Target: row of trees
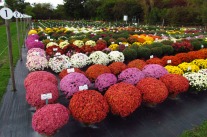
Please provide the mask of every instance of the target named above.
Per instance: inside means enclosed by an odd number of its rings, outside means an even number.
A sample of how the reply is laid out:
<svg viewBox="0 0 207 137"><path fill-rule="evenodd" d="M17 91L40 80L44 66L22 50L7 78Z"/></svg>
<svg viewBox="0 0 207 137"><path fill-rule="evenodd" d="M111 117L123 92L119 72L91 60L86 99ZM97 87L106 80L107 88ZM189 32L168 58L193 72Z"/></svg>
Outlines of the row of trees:
<svg viewBox="0 0 207 137"><path fill-rule="evenodd" d="M207 21L207 1L201 0L64 0L64 5L59 5L55 8L49 3L38 4L34 4L30 5L29 3L24 2L24 0L6 0L6 2L12 10L15 8L19 11L33 16L34 19L64 19L75 20L82 19L93 20L97 20L118 21L123 20L123 15L128 15L130 21L135 18L137 23L138 20L147 24L160 24L164 21L166 25L206 25Z"/></svg>

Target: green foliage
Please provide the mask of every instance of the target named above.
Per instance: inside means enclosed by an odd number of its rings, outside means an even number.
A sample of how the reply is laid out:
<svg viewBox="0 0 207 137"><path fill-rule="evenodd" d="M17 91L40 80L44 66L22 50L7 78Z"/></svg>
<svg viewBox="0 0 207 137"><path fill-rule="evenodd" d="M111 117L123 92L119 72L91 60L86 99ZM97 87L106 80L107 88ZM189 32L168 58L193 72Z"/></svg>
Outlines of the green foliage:
<svg viewBox="0 0 207 137"><path fill-rule="evenodd" d="M206 137L207 135L207 122L206 120L203 124L191 130L183 132L180 137Z"/></svg>
<svg viewBox="0 0 207 137"><path fill-rule="evenodd" d="M136 50L130 48L126 48L123 52L124 56L125 56L125 60L133 60L137 58L137 54Z"/></svg>
<svg viewBox="0 0 207 137"><path fill-rule="evenodd" d="M173 42L169 40L165 40L160 43L163 43L165 45L172 45L173 43Z"/></svg>
<svg viewBox="0 0 207 137"><path fill-rule="evenodd" d="M174 48L172 46L168 45L164 45L161 47L164 55L166 54L167 55L172 55L174 52Z"/></svg>
<svg viewBox="0 0 207 137"><path fill-rule="evenodd" d="M149 59L151 54L151 50L148 48L143 47L139 47L137 50L137 54L138 58L140 58Z"/></svg>
<svg viewBox="0 0 207 137"><path fill-rule="evenodd" d="M155 48L151 48L151 54L157 57L162 57L163 54L162 47L153 47Z"/></svg>
<svg viewBox="0 0 207 137"><path fill-rule="evenodd" d="M191 43L192 47L193 45L194 50L200 50L201 48L202 42L198 40L192 40Z"/></svg>

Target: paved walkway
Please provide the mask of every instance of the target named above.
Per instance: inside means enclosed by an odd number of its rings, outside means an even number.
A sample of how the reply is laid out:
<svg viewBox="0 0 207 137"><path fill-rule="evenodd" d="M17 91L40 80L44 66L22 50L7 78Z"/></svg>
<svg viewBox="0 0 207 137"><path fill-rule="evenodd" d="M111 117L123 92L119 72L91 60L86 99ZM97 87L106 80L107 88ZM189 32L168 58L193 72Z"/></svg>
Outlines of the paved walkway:
<svg viewBox="0 0 207 137"><path fill-rule="evenodd" d="M181 95L179 100L168 100L154 108L148 108L143 106L140 108L130 116L124 119L120 118L120 117L109 114L106 119L102 122L96 125L98 127L94 128L83 127L81 124L70 117L69 123L61 129L54 137L176 137L180 135L184 130L190 129L200 124L205 120L207 120L207 93L204 92L197 95L192 94L188 93ZM16 84L17 86L17 92L11 92L11 80L8 85L7 91L2 100L0 107L0 137L39 137L38 133L34 132L31 126L31 122L32 114L30 110L30 106L26 103L25 98L25 90L23 84L24 79L27 75L28 71L25 66L26 51L27 50L23 49L23 62L18 62L15 69ZM64 101L64 97L60 97L60 102L66 105L66 101Z"/></svg>

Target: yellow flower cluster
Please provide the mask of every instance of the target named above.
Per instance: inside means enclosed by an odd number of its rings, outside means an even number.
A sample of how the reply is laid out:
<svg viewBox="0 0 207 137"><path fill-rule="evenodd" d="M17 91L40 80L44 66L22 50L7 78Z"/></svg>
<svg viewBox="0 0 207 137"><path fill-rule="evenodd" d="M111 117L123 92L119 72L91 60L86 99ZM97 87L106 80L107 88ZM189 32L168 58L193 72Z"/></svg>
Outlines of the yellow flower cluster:
<svg viewBox="0 0 207 137"><path fill-rule="evenodd" d="M182 34L183 32L184 31L176 30L169 30L165 32L168 34Z"/></svg>
<svg viewBox="0 0 207 137"><path fill-rule="evenodd" d="M192 63L187 63L185 62L178 65L178 67L182 69L184 72L184 73L189 72L195 72L199 71L199 67L196 65Z"/></svg>
<svg viewBox="0 0 207 137"><path fill-rule="evenodd" d="M37 34L37 31L33 29L29 31L28 34L28 35Z"/></svg>
<svg viewBox="0 0 207 137"><path fill-rule="evenodd" d="M199 66L200 69L206 69L207 67L207 60L201 59L197 59L193 61L192 62L192 63L198 66Z"/></svg>
<svg viewBox="0 0 207 137"><path fill-rule="evenodd" d="M117 44L112 44L108 47L113 51L117 50L117 49L119 45Z"/></svg>
<svg viewBox="0 0 207 137"><path fill-rule="evenodd" d="M69 44L68 40L64 40L66 41L60 42L59 47L62 49L68 45L69 45Z"/></svg>
<svg viewBox="0 0 207 137"><path fill-rule="evenodd" d="M176 66L167 65L166 67L165 65L165 67L169 73L173 74L177 74L182 75L184 74L183 70Z"/></svg>

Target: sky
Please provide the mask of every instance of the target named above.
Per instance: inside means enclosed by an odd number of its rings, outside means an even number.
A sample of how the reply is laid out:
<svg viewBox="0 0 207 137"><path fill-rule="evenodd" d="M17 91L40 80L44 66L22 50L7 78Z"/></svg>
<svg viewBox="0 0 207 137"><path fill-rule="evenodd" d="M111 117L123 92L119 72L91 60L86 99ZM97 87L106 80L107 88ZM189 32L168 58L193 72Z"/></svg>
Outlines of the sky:
<svg viewBox="0 0 207 137"><path fill-rule="evenodd" d="M37 3L50 3L55 7L59 4L63 4L63 0L25 0L25 2L29 2L30 4Z"/></svg>

